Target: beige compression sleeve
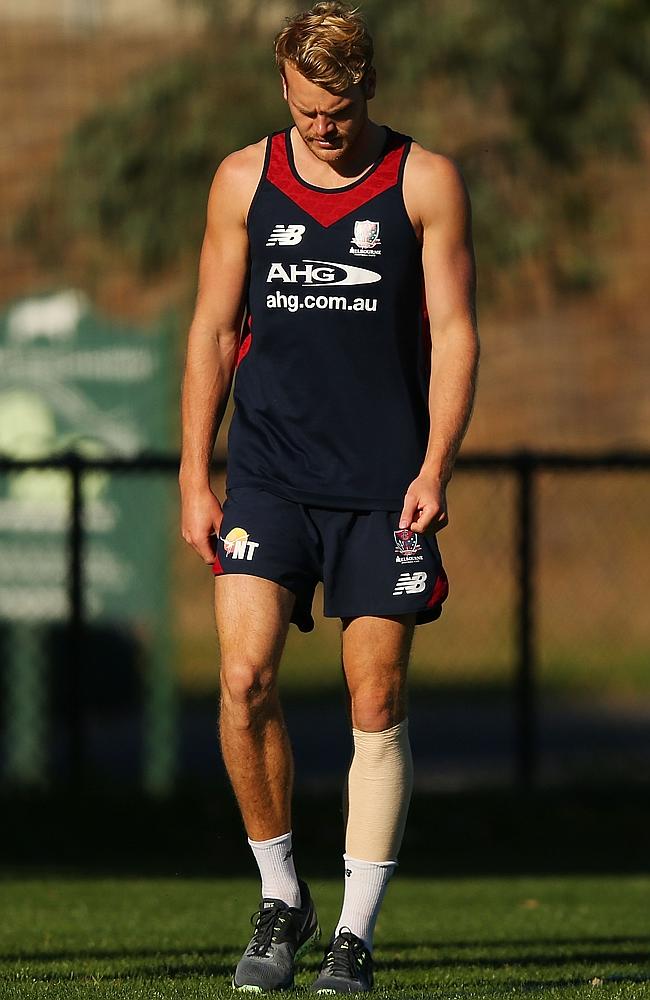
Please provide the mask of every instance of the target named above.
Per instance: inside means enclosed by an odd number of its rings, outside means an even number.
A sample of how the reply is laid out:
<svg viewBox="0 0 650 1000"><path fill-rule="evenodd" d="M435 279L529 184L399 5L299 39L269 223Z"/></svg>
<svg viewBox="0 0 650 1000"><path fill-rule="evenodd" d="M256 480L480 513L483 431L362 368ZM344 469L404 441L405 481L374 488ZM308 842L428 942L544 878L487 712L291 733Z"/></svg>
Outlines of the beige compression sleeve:
<svg viewBox="0 0 650 1000"><path fill-rule="evenodd" d="M353 729L354 753L347 778L346 793L347 818L345 850L348 855L365 861L384 862L396 860L404 832L413 783L413 765L408 733L408 720L404 719L399 724L381 732L366 732Z"/></svg>

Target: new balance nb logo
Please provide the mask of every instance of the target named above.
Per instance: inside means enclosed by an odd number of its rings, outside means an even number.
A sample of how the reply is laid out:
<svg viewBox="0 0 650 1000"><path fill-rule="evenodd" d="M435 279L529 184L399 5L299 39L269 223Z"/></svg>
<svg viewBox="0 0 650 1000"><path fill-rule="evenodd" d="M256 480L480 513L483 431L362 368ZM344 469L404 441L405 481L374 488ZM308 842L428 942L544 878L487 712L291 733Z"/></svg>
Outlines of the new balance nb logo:
<svg viewBox="0 0 650 1000"><path fill-rule="evenodd" d="M289 225L284 225L280 224L275 226L266 244L267 247L275 245L286 246L299 244L305 231L306 226L297 224Z"/></svg>
<svg viewBox="0 0 650 1000"><path fill-rule="evenodd" d="M397 596L401 594L412 594L421 593L425 588L427 577L427 572L416 572L411 574L407 573L400 574L393 592L393 596Z"/></svg>

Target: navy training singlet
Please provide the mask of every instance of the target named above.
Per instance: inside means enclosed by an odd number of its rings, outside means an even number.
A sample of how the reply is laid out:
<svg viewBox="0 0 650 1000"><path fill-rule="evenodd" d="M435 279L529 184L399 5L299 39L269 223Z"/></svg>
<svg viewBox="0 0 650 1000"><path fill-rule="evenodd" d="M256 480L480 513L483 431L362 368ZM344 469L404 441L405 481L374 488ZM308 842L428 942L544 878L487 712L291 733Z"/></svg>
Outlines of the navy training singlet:
<svg viewBox="0 0 650 1000"><path fill-rule="evenodd" d="M428 400L430 341L424 304L421 250L404 204L401 181L412 138L386 128L386 142L381 156L359 180L338 189L323 189L302 181L295 167L289 127L268 137L263 171L249 210L250 270L246 320L238 355L234 392L235 409L228 437L227 487L259 486L286 498L311 505L363 510L400 509L408 485L419 473L427 445L429 425Z"/></svg>

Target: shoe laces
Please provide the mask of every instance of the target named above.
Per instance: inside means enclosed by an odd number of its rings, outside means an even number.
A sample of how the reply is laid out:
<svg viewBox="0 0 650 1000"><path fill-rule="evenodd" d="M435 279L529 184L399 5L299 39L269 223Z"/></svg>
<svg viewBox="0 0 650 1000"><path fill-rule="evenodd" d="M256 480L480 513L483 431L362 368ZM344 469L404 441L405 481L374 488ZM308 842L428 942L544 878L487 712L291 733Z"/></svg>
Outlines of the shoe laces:
<svg viewBox="0 0 650 1000"><path fill-rule="evenodd" d="M362 963L364 950L362 944L349 928L342 928L339 934L324 957L323 968L327 973L334 976L341 975L347 978L357 978Z"/></svg>
<svg viewBox="0 0 650 1000"><path fill-rule="evenodd" d="M272 945L276 943L279 932L283 927L289 917L288 908L273 906L258 910L251 916L251 922L255 921L255 927L252 941L248 951L248 956L257 956L268 957Z"/></svg>

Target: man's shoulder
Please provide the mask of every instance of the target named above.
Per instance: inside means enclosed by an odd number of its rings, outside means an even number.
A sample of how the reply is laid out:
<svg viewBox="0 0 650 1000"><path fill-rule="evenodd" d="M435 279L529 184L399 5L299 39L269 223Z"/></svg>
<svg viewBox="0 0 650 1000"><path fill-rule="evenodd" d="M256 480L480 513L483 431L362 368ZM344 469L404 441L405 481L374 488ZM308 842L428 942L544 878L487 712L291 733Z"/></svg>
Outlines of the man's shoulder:
<svg viewBox="0 0 650 1000"><path fill-rule="evenodd" d="M262 173L265 155L266 138L235 151L226 156L219 165L212 180L208 201L208 214L210 218L221 218L224 212L228 215L238 219L243 224Z"/></svg>
<svg viewBox="0 0 650 1000"><path fill-rule="evenodd" d="M232 152L225 157L218 166L215 177L228 184L248 184L252 180L258 181L264 162L267 138L265 137L259 141Z"/></svg>
<svg viewBox="0 0 650 1000"><path fill-rule="evenodd" d="M467 188L459 166L453 158L445 154L429 150L414 141L405 165L404 180L404 194L411 216L423 222L427 219L431 219L432 215L466 213L469 201Z"/></svg>
<svg viewBox="0 0 650 1000"><path fill-rule="evenodd" d="M461 178L461 172L457 163L451 156L425 148L413 139L407 162L407 166L410 172L415 174L421 179L425 177L430 180L436 180L440 183L445 184L453 183Z"/></svg>

